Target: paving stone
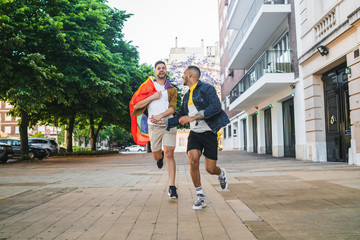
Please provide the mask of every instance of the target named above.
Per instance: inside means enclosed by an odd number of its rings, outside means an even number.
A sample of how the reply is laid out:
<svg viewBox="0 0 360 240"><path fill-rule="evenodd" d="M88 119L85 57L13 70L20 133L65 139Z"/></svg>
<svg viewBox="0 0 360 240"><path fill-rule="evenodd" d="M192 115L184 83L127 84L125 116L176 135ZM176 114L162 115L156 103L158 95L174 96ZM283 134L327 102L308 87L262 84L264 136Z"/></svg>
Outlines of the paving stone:
<svg viewBox="0 0 360 240"><path fill-rule="evenodd" d="M360 171L360 167L347 165L342 163L315 163L296 160L289 158L277 158L238 151L220 151L218 165L226 168L229 184L228 190L221 191L217 177L209 174L205 170L203 156L200 162L202 185L207 196L207 207L199 211L193 211L192 206L196 199L196 194L189 172L189 165L186 153L176 153L177 172L176 183L179 199L168 199L168 180L166 168L158 169L150 154L122 154L100 157L49 158L39 162L4 164L0 166L0 239L160 239L189 239L193 240L202 239L250 239L360 239Z"/></svg>

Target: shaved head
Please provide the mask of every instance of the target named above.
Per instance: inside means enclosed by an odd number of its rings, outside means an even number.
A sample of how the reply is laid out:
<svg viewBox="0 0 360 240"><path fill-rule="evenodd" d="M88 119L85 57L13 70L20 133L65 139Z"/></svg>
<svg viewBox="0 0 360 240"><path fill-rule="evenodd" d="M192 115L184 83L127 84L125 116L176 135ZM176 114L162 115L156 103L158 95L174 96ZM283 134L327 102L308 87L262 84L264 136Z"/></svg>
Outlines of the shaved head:
<svg viewBox="0 0 360 240"><path fill-rule="evenodd" d="M201 73L200 69L196 66L191 65L187 67L187 70L191 72L195 78L199 79L201 75Z"/></svg>

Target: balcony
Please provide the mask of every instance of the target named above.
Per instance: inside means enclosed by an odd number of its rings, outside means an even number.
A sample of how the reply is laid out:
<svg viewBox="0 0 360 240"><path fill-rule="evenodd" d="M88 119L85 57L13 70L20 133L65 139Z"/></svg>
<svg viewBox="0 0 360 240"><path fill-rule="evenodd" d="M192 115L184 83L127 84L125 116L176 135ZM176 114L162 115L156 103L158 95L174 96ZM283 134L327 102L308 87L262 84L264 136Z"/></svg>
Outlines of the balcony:
<svg viewBox="0 0 360 240"><path fill-rule="evenodd" d="M267 41L285 19L291 11L291 7L287 0L255 0L251 6L245 4L253 1L236 0L232 0L228 9L228 28L238 29L238 32L229 50L229 62L228 67L232 69L241 69L246 68L248 64L256 55L260 49L264 46Z"/></svg>
<svg viewBox="0 0 360 240"><path fill-rule="evenodd" d="M227 14L228 21L227 24L227 28L230 29L238 29L241 27L241 23L244 21L247 14L253 3L252 2L254 1L235 0L231 0L231 1L228 7Z"/></svg>
<svg viewBox="0 0 360 240"><path fill-rule="evenodd" d="M289 87L289 85L295 83L294 74L292 70L290 58L290 50L268 50L261 55L261 56L246 73L235 87L230 91L230 103L229 110L243 111L252 106L256 105L272 96Z"/></svg>

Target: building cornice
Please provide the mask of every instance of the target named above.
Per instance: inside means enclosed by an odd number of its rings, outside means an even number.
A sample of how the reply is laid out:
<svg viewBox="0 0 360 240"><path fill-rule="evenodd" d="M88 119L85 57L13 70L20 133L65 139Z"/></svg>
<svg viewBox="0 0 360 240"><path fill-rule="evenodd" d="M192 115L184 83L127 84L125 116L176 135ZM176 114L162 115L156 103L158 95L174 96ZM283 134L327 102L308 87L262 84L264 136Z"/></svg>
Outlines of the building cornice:
<svg viewBox="0 0 360 240"><path fill-rule="evenodd" d="M346 20L337 27L327 35L324 37L319 41L318 41L303 54L299 57L299 63L300 65L315 54L317 53L317 47L320 45L327 45L349 29L352 27L346 23L350 22L348 21L350 20ZM342 31L339 30L343 29L342 30Z"/></svg>
<svg viewBox="0 0 360 240"><path fill-rule="evenodd" d="M334 40L352 27L354 23L360 19L360 7L347 16L347 20L346 20L330 32L324 37L320 40L318 41L303 54L299 57L299 63L300 65L315 54L317 53L317 47L320 45L326 45L330 43Z"/></svg>

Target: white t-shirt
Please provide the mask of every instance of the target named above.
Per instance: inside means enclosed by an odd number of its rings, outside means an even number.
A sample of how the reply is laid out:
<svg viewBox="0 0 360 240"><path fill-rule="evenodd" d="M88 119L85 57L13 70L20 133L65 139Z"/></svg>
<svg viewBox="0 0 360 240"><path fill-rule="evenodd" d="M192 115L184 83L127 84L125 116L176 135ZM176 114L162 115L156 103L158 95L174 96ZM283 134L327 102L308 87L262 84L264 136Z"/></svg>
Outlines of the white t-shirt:
<svg viewBox="0 0 360 240"><path fill-rule="evenodd" d="M190 122L190 129L195 132L197 133L201 133L207 131L211 131L211 129L207 124L205 120L198 120L196 121ZM190 116L194 116L198 114L198 110L196 108L194 104L190 104L192 105L188 105L188 109L189 111L188 115ZM195 123L198 122L198 124Z"/></svg>
<svg viewBox="0 0 360 240"><path fill-rule="evenodd" d="M161 96L160 99L154 100L149 103L148 108L148 116L149 118L154 115L154 116L162 113L166 111L169 107L169 103L168 94L167 90L165 90L165 86L161 85L156 82L154 82L155 87L158 92L161 92ZM148 120L148 124L150 125L154 125L149 119ZM170 118L174 115L170 115L165 118ZM164 124L165 125L160 125L156 124L159 126L167 126Z"/></svg>

